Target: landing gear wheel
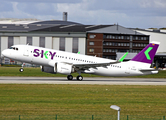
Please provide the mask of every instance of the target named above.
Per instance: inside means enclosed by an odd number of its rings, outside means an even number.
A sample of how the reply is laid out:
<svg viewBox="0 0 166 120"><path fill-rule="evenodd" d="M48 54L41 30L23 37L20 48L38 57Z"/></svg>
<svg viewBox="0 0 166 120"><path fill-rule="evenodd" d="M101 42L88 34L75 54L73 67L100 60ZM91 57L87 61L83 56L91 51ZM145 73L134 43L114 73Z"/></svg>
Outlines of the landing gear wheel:
<svg viewBox="0 0 166 120"><path fill-rule="evenodd" d="M83 79L84 78L80 75L78 75L77 78L77 80L82 81Z"/></svg>
<svg viewBox="0 0 166 120"><path fill-rule="evenodd" d="M19 71L22 72L25 70L22 68L20 68Z"/></svg>
<svg viewBox="0 0 166 120"><path fill-rule="evenodd" d="M73 76L72 75L68 75L67 78L69 80L73 80Z"/></svg>

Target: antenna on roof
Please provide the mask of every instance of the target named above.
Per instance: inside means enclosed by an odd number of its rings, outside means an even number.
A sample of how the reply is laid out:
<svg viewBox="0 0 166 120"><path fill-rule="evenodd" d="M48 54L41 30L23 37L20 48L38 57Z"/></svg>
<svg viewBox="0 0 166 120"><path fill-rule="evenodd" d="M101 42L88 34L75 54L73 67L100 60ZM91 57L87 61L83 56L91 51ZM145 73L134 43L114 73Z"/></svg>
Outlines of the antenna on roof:
<svg viewBox="0 0 166 120"><path fill-rule="evenodd" d="M118 30L118 22L117 24L117 32Z"/></svg>

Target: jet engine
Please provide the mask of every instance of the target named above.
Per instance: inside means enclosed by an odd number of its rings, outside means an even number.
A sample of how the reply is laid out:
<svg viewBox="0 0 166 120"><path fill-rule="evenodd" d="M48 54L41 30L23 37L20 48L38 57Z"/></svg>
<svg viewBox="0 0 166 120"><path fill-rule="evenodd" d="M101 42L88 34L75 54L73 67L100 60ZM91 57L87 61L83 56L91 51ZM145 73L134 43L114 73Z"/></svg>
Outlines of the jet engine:
<svg viewBox="0 0 166 120"><path fill-rule="evenodd" d="M44 72L49 73L56 74L56 71L54 71L54 67L42 66L41 67L41 71Z"/></svg>
<svg viewBox="0 0 166 120"><path fill-rule="evenodd" d="M55 63L54 67L45 66L41 66L41 71L44 72L55 74L58 73L62 74L69 75L73 72L74 72L73 66L71 64L63 63Z"/></svg>

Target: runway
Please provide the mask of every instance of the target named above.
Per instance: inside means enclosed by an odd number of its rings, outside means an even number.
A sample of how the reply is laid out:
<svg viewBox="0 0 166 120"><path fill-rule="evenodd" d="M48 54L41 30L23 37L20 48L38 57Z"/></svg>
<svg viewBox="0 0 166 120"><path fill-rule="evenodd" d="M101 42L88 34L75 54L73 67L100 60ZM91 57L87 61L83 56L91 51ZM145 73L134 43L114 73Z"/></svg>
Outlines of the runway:
<svg viewBox="0 0 166 120"><path fill-rule="evenodd" d="M151 78L87 78L85 77L83 81L78 81L75 79L71 81L68 81L66 77L0 77L0 84L89 84L106 85L166 85L166 79L162 79L156 78L157 79Z"/></svg>

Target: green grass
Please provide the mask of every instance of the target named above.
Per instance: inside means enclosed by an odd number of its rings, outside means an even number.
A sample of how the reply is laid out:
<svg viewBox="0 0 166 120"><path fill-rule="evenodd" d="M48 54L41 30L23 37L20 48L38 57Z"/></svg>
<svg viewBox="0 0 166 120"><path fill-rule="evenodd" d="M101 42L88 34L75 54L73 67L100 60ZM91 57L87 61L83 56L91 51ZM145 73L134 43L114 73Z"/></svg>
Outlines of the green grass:
<svg viewBox="0 0 166 120"><path fill-rule="evenodd" d="M121 115L141 115L162 116L166 115L166 86L134 86L120 85L122 86L114 85L56 85L48 85L44 84L40 85L15 84L14 84L0 84L0 115L59 115L116 115L117 111L110 109L110 105L117 105L121 107Z"/></svg>
<svg viewBox="0 0 166 120"><path fill-rule="evenodd" d="M0 67L0 76L23 76L21 77L27 76L32 77L30 76L35 77L65 77L68 75L56 74L51 74L43 72L41 72L40 68L24 68L24 72L19 72L19 68L21 67ZM159 74L148 75L142 76L134 76L128 78L166 78L166 71L159 71ZM82 74L83 77L102 77L104 76L100 76L91 74ZM75 77L79 74L76 73L71 74Z"/></svg>
<svg viewBox="0 0 166 120"><path fill-rule="evenodd" d="M19 72L20 67L0 67L0 76L20 76L25 77L23 76L34 77L65 77L68 75L57 74L53 74L42 72L40 68L24 68L24 72ZM85 75L87 77L98 77L97 75L85 74L83 74L83 76ZM76 77L78 74L76 73L71 74Z"/></svg>

